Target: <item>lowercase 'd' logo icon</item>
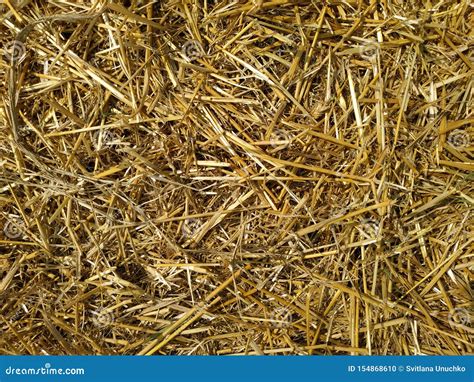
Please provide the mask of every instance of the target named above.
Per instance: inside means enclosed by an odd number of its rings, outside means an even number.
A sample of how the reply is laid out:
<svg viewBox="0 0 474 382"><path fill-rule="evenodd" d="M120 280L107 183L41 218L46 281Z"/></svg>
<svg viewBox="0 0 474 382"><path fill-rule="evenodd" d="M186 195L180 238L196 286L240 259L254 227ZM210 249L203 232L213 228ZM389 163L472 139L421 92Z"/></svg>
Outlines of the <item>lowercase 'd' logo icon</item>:
<svg viewBox="0 0 474 382"><path fill-rule="evenodd" d="M182 226L182 234L184 238L190 238L194 236L202 226L201 222L196 219L190 218L185 220Z"/></svg>
<svg viewBox="0 0 474 382"><path fill-rule="evenodd" d="M204 51L202 46L200 42L196 40L190 40L186 42L185 42L182 47L182 52L189 61L193 61L204 56Z"/></svg>
<svg viewBox="0 0 474 382"><path fill-rule="evenodd" d="M471 322L471 318L469 313L467 309L461 308L456 308L451 310L448 316L448 319L450 326L470 326Z"/></svg>
<svg viewBox="0 0 474 382"><path fill-rule="evenodd" d="M15 217L8 221L6 223L4 227L4 232L5 236L11 239L17 239L21 237L22 237L24 229L24 225L22 221L18 218Z"/></svg>
<svg viewBox="0 0 474 382"><path fill-rule="evenodd" d="M279 307L272 311L270 315L270 320L272 325L279 328L285 328L290 326L292 321L292 312L287 308L283 307Z"/></svg>
<svg viewBox="0 0 474 382"><path fill-rule="evenodd" d="M378 235L380 231L380 224L375 220L370 218L368 219L362 219L360 228L362 233L366 238L371 239L376 238Z"/></svg>
<svg viewBox="0 0 474 382"><path fill-rule="evenodd" d="M371 62L375 61L377 56L377 52L379 48L378 44L374 41L369 41L368 43L363 46L362 45L359 49L359 53L362 58Z"/></svg>
<svg viewBox="0 0 474 382"><path fill-rule="evenodd" d="M104 148L105 147L110 146L114 144L117 138L114 133L108 130L104 131L96 131L93 136L93 141L95 148L96 152Z"/></svg>
<svg viewBox="0 0 474 382"><path fill-rule="evenodd" d="M100 309L100 310L92 312L92 321L96 327L100 328L104 328L111 325L114 322L115 318L113 313L108 311L104 309Z"/></svg>
<svg viewBox="0 0 474 382"><path fill-rule="evenodd" d="M13 40L6 44L4 49L5 53L4 53L7 60L15 62L19 60L25 55L25 50L26 52L25 46L22 42L15 40Z"/></svg>
<svg viewBox="0 0 474 382"><path fill-rule="evenodd" d="M291 143L291 137L289 133L283 130L279 129L273 131L270 137L270 143L272 147L277 148L284 148L288 147Z"/></svg>
<svg viewBox="0 0 474 382"><path fill-rule="evenodd" d="M448 141L452 146L461 148L462 147L468 147L470 144L470 137L468 133L464 131L455 131L451 133L450 133L447 139Z"/></svg>

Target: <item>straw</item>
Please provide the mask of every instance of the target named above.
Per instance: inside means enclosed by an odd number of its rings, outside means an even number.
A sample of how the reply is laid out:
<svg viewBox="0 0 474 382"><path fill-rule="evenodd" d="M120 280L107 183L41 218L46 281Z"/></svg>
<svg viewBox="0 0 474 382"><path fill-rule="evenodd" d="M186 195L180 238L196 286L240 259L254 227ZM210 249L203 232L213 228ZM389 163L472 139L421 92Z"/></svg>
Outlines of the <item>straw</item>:
<svg viewBox="0 0 474 382"><path fill-rule="evenodd" d="M474 192L474 10L469 1L270 1L103 1L85 2L4 0L0 5L0 168L0 354L202 354L237 355L339 354L358 355L473 354Z"/></svg>

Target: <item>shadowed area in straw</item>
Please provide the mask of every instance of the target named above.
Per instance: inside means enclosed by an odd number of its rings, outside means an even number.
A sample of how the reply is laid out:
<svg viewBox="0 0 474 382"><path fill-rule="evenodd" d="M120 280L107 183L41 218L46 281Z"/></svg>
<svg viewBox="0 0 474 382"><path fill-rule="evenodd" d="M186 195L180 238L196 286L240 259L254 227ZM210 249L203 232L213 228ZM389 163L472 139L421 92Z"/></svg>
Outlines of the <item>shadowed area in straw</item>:
<svg viewBox="0 0 474 382"><path fill-rule="evenodd" d="M467 354L473 353L474 145L474 9L470 1L288 1L74 1L4 0L0 6L0 354L345 354L354 355Z"/></svg>

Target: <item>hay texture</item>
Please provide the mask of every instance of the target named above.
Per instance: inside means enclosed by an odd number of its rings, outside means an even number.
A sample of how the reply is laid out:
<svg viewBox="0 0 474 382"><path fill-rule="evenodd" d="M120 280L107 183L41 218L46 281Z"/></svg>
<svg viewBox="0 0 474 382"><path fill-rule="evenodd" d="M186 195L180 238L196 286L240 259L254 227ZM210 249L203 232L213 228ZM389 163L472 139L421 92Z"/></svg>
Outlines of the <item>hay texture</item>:
<svg viewBox="0 0 474 382"><path fill-rule="evenodd" d="M474 194L474 6L469 0L223 1L199 0L130 1L2 0L0 6L0 324L0 354L251 354L360 355L469 354L473 352Z"/></svg>

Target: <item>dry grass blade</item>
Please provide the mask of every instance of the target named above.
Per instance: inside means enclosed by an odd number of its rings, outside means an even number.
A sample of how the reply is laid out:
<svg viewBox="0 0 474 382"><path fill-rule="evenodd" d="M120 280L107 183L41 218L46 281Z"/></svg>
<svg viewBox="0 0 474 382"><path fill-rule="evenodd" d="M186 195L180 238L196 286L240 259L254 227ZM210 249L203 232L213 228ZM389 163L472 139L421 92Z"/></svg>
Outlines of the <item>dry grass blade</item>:
<svg viewBox="0 0 474 382"><path fill-rule="evenodd" d="M9 0L0 4L0 354L473 354L474 337L474 215L474 8L468 0L428 1L307 1L285 0L251 1L113 1Z"/></svg>

